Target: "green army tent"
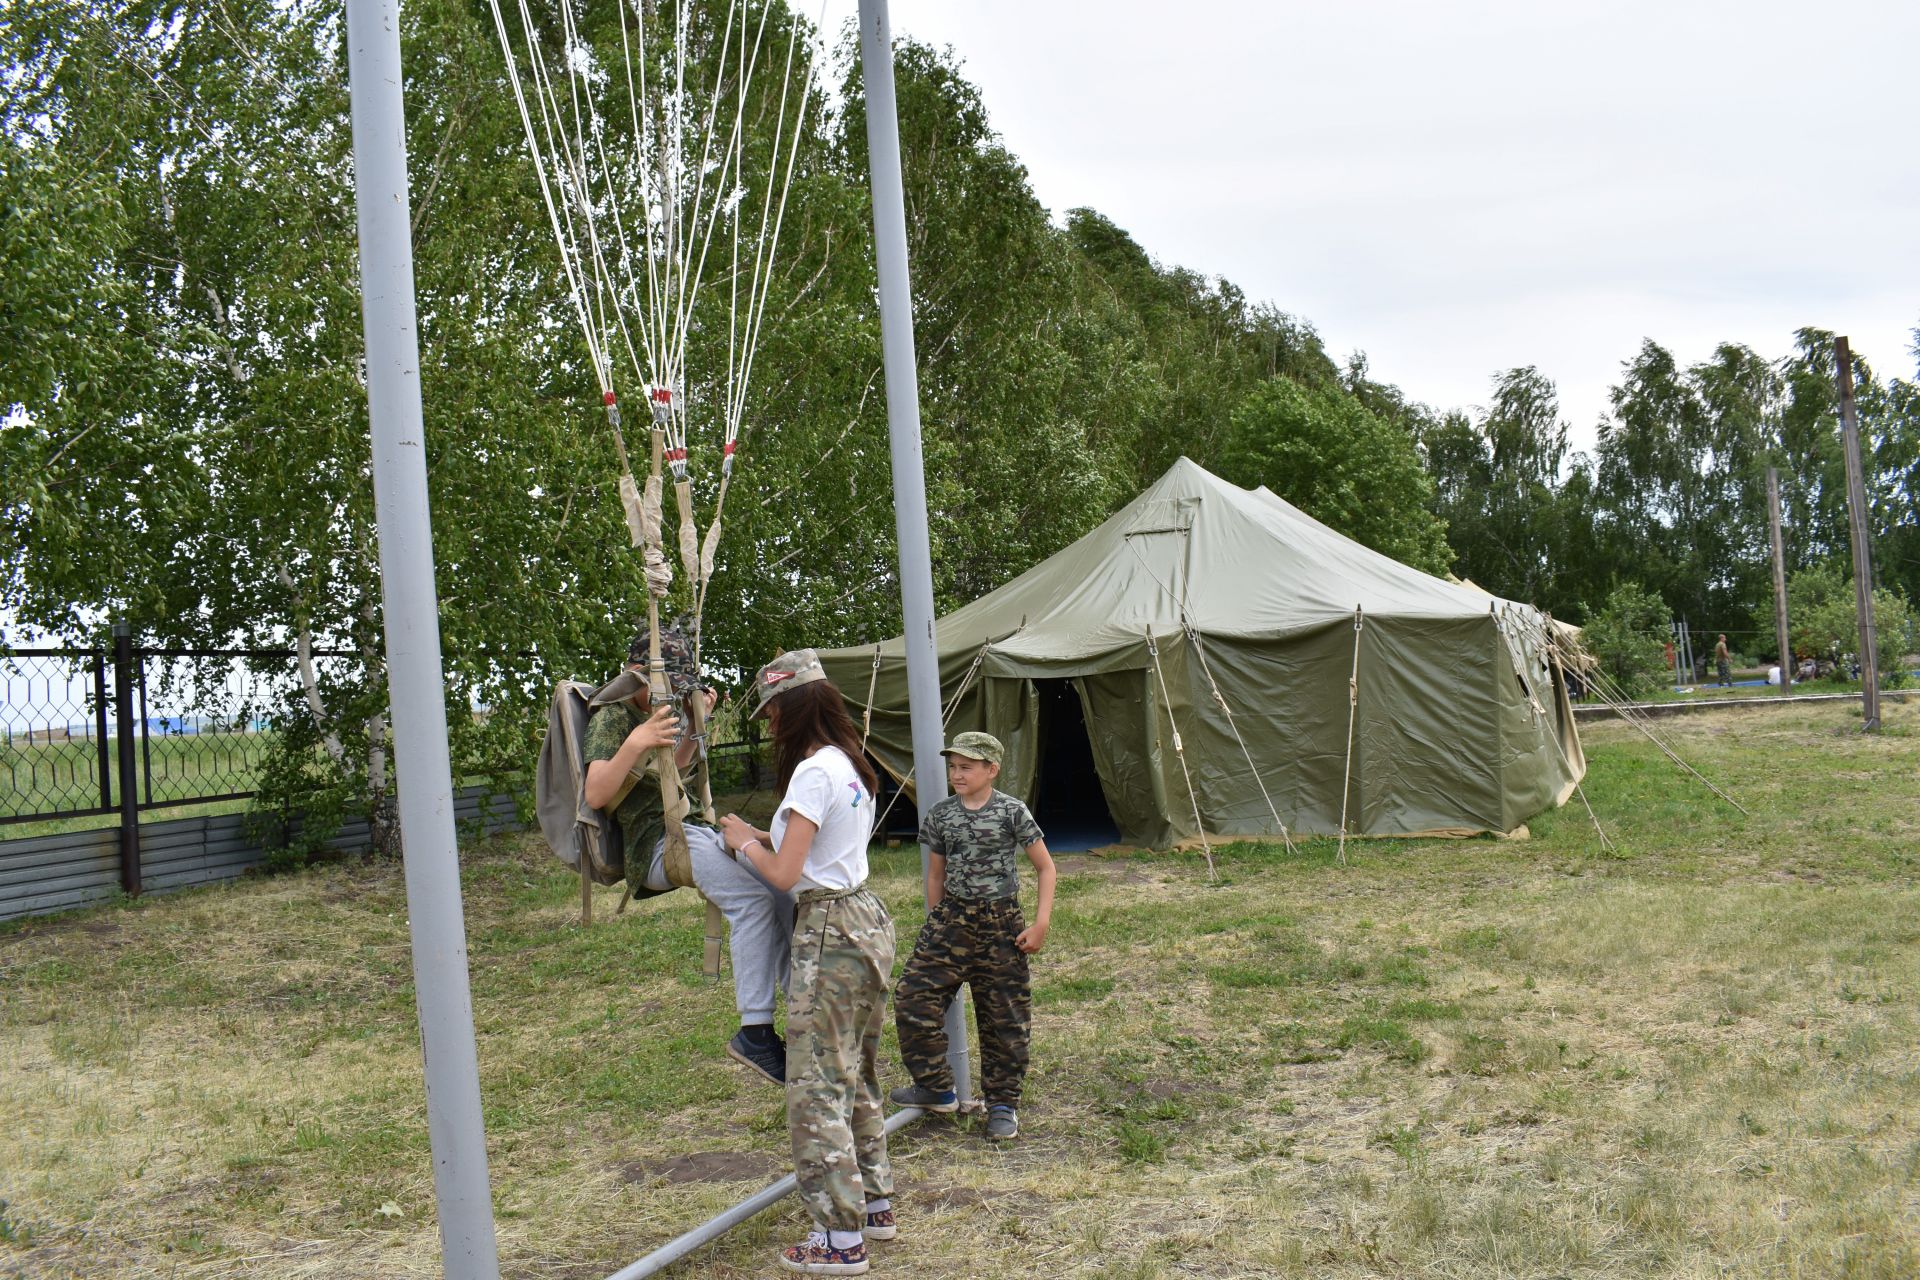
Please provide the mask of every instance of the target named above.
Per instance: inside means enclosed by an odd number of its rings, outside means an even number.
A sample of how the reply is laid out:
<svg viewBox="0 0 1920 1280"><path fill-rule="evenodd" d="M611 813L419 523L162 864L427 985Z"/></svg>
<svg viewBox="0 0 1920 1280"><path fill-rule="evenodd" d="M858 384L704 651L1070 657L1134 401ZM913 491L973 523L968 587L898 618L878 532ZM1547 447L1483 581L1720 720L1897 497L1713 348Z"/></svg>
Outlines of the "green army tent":
<svg viewBox="0 0 1920 1280"><path fill-rule="evenodd" d="M1338 833L1393 835L1507 832L1570 795L1585 766L1548 621L1539 611L1418 572L1343 537L1266 490L1239 489L1183 458L1144 493L1096 529L1017 579L937 621L937 645L948 732L985 728L1008 747L1000 787L1032 804L1044 827L1070 804L1104 811L1121 841L1159 847L1195 837L1197 818L1209 836ZM909 782L912 765L903 642L899 640L824 652L820 656L859 719L871 705L870 753L897 779Z"/></svg>

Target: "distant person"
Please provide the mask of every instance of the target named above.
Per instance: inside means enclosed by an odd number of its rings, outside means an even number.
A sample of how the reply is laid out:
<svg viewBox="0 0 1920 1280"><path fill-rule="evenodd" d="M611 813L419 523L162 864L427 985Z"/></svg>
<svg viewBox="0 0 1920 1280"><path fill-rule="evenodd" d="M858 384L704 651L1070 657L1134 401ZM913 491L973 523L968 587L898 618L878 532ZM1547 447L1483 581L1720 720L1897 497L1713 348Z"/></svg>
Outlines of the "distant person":
<svg viewBox="0 0 1920 1280"><path fill-rule="evenodd" d="M734 859L718 832L691 816L683 824L694 883L728 920L736 1003L741 1025L726 1047L727 1054L775 1085L785 1083L786 1046L774 1029L776 989L785 988L793 914L791 896L775 888L750 865ZM670 746L684 787L696 744L682 737L673 706L650 707L650 694L643 681L632 698L606 704L594 712L586 733L584 800L596 809L611 809L624 837L625 877L636 899L672 891L665 867L666 820L654 749ZM661 627L661 650L674 700L687 708L694 696L704 696L710 712L716 700L713 690L698 687L690 642L681 627ZM650 658L649 634L643 626L630 645L626 670L644 678Z"/></svg>
<svg viewBox="0 0 1920 1280"><path fill-rule="evenodd" d="M1801 659L1795 673L1795 680L1801 682L1811 681L1816 679L1819 673L1818 664L1815 658L1809 656Z"/></svg>
<svg viewBox="0 0 1920 1280"><path fill-rule="evenodd" d="M984 732L964 732L945 749L952 795L929 809L919 835L930 854L926 883L927 919L895 991L895 1013L902 1058L915 1083L890 1092L895 1103L944 1113L957 1109L957 1093L948 1060L944 1016L963 982L972 989L980 1043L982 1086L987 1108L986 1137L1000 1141L1018 1136L1017 1109L1029 1060L1031 1001L1028 955L1042 950L1049 928L1057 873L1041 832L1024 803L994 789L1004 752L1000 740ZM1026 926L1020 910L1017 859L1023 852L1036 869L1039 895L1034 923Z"/></svg>
<svg viewBox="0 0 1920 1280"><path fill-rule="evenodd" d="M1714 651L1718 685L1730 687L1733 683L1731 671L1731 655L1725 634L1719 634Z"/></svg>
<svg viewBox="0 0 1920 1280"><path fill-rule="evenodd" d="M743 862L783 892L799 887L790 961L786 1110L799 1193L815 1228L804 1240L781 1251L779 1265L804 1274L857 1275L869 1270L866 1239L891 1239L897 1234L877 1059L884 1026L887 984L895 958L895 931L886 907L867 886L877 778L840 693L810 648L780 655L756 675L757 710L770 724L780 798L769 830L759 830L732 813L721 820L724 839Z"/></svg>

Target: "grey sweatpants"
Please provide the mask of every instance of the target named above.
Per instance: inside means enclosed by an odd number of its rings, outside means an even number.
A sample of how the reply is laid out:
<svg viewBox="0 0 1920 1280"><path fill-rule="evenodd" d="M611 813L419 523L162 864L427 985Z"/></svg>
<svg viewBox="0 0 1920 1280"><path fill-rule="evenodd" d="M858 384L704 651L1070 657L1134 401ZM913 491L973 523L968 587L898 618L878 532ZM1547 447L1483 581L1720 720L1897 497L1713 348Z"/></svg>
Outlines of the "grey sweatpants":
<svg viewBox="0 0 1920 1280"><path fill-rule="evenodd" d="M789 951L794 919L794 897L770 886L749 863L735 859L716 830L690 824L685 826L694 880L706 897L720 908L728 923L736 1002L742 1025L770 1024L774 1021L775 991L787 988ZM664 839L657 848L645 883L649 889L665 890L671 887L664 873Z"/></svg>

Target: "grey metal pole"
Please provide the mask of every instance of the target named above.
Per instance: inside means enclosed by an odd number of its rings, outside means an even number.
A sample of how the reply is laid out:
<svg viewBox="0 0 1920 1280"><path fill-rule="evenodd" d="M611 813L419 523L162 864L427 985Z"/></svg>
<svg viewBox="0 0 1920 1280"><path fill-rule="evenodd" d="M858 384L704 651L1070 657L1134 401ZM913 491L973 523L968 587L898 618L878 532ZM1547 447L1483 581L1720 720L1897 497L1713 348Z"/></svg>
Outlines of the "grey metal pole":
<svg viewBox="0 0 1920 1280"><path fill-rule="evenodd" d="M1790 649L1783 541L1780 513L1779 486L1777 469L1769 466L1766 473L1767 479L1771 552L1774 590L1776 639L1779 655L1781 677L1779 687L1783 695L1791 692L1793 657Z"/></svg>
<svg viewBox="0 0 1920 1280"><path fill-rule="evenodd" d="M457 1280L497 1280L499 1269L491 1204L464 931L432 554L411 243L398 0L347 0L351 106L372 453L396 775L418 1013L422 1035L429 1129L445 1276Z"/></svg>
<svg viewBox="0 0 1920 1280"><path fill-rule="evenodd" d="M756 1194L611 1276L607 1280L641 1280L669 1266L743 1222L773 1206L797 1190L797 1178L789 1174ZM885 1123L885 1130L889 1135L927 1114L918 1108L906 1108L889 1117Z"/></svg>
<svg viewBox="0 0 1920 1280"><path fill-rule="evenodd" d="M143 891L138 810L138 782L134 734L136 722L133 693L135 677L130 625L122 621L113 625L115 680L115 716L118 728L117 745L117 782L120 817L120 851L122 888L130 896L137 896Z"/></svg>
<svg viewBox="0 0 1920 1280"><path fill-rule="evenodd" d="M947 794L941 692L935 634L931 568L897 116L888 8L885 0L860 0L861 48L891 452L917 803L921 817ZM946 1013L950 1065L961 1101L970 1098L970 1074L964 1012L957 996ZM923 878L929 856L922 847Z"/></svg>
<svg viewBox="0 0 1920 1280"><path fill-rule="evenodd" d="M1863 731L1874 732L1880 727L1877 650L1873 609L1871 552L1862 457L1855 404L1854 383L1848 338L1841 336L1835 338L1836 372L1839 394L1859 637L1857 647L1863 690Z"/></svg>

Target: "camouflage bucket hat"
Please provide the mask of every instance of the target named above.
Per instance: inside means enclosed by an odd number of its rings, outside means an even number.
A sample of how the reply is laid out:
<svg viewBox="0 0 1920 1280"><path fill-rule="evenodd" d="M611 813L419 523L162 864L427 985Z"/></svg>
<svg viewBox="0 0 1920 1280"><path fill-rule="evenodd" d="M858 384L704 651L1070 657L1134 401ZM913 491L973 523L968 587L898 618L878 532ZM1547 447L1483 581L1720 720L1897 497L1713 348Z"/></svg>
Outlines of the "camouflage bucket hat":
<svg viewBox="0 0 1920 1280"><path fill-rule="evenodd" d="M694 662L693 649L685 619L680 619L671 624L663 624L660 629L660 650L670 688L676 698L684 699L699 687L698 673ZM650 661L649 631L643 624L630 645L627 657L627 664L646 666Z"/></svg>
<svg viewBox="0 0 1920 1280"><path fill-rule="evenodd" d="M783 653L757 672L755 680L756 707L750 718L757 719L766 717L769 704L773 698L794 688L817 681L826 680L827 676L814 649L808 648Z"/></svg>
<svg viewBox="0 0 1920 1280"><path fill-rule="evenodd" d="M968 731L957 735L941 753L948 756L957 755L999 765L1003 762L1004 747L1000 740L990 734L979 731Z"/></svg>

